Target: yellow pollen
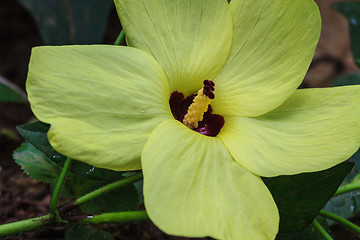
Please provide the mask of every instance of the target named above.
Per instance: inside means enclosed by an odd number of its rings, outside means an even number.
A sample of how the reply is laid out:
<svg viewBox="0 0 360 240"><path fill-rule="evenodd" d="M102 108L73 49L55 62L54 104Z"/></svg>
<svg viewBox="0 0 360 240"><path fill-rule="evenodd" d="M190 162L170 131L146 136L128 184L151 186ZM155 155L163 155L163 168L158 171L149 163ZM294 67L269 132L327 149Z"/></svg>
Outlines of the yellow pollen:
<svg viewBox="0 0 360 240"><path fill-rule="evenodd" d="M204 82L204 87L200 89L197 93L197 96L193 99L193 103L188 107L188 111L186 115L184 116L183 123L185 125L191 129L196 129L198 126L198 122L202 122L204 114L207 110L211 102L211 97L213 100L214 96L213 91L214 87L214 83L212 81L206 80ZM211 82L211 87L209 84L209 82ZM213 89L209 90L210 87Z"/></svg>

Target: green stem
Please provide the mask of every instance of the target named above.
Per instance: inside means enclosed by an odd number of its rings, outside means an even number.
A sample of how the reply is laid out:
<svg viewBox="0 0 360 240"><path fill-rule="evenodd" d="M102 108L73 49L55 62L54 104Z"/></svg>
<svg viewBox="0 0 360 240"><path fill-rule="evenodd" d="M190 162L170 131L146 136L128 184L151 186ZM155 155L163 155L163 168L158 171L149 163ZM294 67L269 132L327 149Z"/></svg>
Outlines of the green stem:
<svg viewBox="0 0 360 240"><path fill-rule="evenodd" d="M357 182L353 182L339 187L335 194L333 195L335 196L350 192L355 190L359 190L360 188L360 181L355 181Z"/></svg>
<svg viewBox="0 0 360 240"><path fill-rule="evenodd" d="M61 191L65 181L66 176L72 161L70 158L67 158L65 162L62 170L60 174L59 178L57 182L50 200L49 206L49 210L50 214L52 214L56 216L56 220L60 222L61 222L61 218L58 211L57 207Z"/></svg>
<svg viewBox="0 0 360 240"><path fill-rule="evenodd" d="M95 224L114 223L125 222L138 221L142 221L149 220L149 218L145 210L141 211L119 212L105 213L100 215L90 216L78 222L78 223L83 224Z"/></svg>
<svg viewBox="0 0 360 240"><path fill-rule="evenodd" d="M353 231L359 234L360 234L360 227L354 224L346 219L343 218L333 213L323 210L321 210L319 214L321 216L328 218L337 222Z"/></svg>
<svg viewBox="0 0 360 240"><path fill-rule="evenodd" d="M70 209L74 208L87 202L95 198L100 196L105 193L109 192L116 189L132 183L141 180L143 176L141 172L130 177L125 178L109 184L95 190L78 198L59 207L59 211L64 213L65 212Z"/></svg>
<svg viewBox="0 0 360 240"><path fill-rule="evenodd" d="M35 230L39 230L42 227L50 225L50 224L54 222L52 221L53 215L51 214L47 214L45 215L40 217L34 218L29 219L11 223L0 225L0 237L4 237L6 236L18 234Z"/></svg>
<svg viewBox="0 0 360 240"><path fill-rule="evenodd" d="M116 40L114 44L115 45L119 45L123 42L125 35L124 30L121 30L121 31Z"/></svg>
<svg viewBox="0 0 360 240"><path fill-rule="evenodd" d="M132 183L138 181L142 179L143 177L142 173L138 173L130 177L125 178L109 184L100 188L97 189L87 194L80 197L73 202L73 205L76 206L83 204L86 202L103 194Z"/></svg>
<svg viewBox="0 0 360 240"><path fill-rule="evenodd" d="M326 231L318 222L315 218L313 222L312 221L313 226L317 229L324 238L328 240L333 240L332 238Z"/></svg>

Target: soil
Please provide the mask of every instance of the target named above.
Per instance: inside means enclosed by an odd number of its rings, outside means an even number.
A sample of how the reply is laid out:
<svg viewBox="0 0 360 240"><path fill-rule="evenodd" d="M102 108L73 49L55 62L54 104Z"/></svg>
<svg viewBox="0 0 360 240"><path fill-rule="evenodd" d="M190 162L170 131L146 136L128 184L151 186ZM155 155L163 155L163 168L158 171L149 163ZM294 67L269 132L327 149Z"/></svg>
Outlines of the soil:
<svg viewBox="0 0 360 240"><path fill-rule="evenodd" d="M0 223L6 223L39 216L46 214L50 197L48 185L29 178L12 159L12 152L24 141L16 131L16 126L30 121L34 118L28 104L12 103L0 103ZM0 5L0 75L24 89L31 48L43 44L33 19L20 4L13 0L1 0ZM349 43L347 21L341 15L330 9L330 5L333 0L317 0L323 19L323 28L320 42L316 52L314 61L304 81L304 87L319 87L330 86L335 77L354 71L359 71L352 59ZM136 239L152 240L163 239L191 239L169 236L162 232L150 222L122 224L109 224L104 228L113 233L117 239L125 240ZM33 233L24 233L17 236L6 237L7 240L34 239L64 239L64 228L58 228L51 230L45 230ZM104 43L113 44L121 28L115 10L112 8ZM335 239L359 239L339 226L334 226L333 231ZM358 219L353 220L359 223Z"/></svg>

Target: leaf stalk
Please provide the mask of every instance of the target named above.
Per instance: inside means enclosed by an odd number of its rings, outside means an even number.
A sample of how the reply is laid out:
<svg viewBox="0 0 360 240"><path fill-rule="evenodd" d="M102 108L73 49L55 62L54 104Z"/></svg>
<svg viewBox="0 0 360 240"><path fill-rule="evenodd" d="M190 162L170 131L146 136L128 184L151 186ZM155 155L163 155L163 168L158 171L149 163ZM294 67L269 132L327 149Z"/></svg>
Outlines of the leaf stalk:
<svg viewBox="0 0 360 240"><path fill-rule="evenodd" d="M359 190L360 188L360 181L356 181L354 182L340 186L334 195L335 196L336 196L350 192L355 190Z"/></svg>
<svg viewBox="0 0 360 240"><path fill-rule="evenodd" d="M53 215L49 213L43 216L24 220L0 225L0 237L3 237L11 235L18 234L35 230L38 230L44 227L46 227L50 225L54 222Z"/></svg>
<svg viewBox="0 0 360 240"><path fill-rule="evenodd" d="M104 194L116 189L138 181L142 179L143 177L143 173L139 173L134 175L117 181L109 184L97 189L74 200L70 202L65 204L58 209L62 212L63 212L76 207L85 203Z"/></svg>
<svg viewBox="0 0 360 240"><path fill-rule="evenodd" d="M149 220L149 218L145 210L141 211L119 212L106 213L102 214L93 216L88 216L84 219L78 222L78 223L83 224L99 224L110 223L123 222L142 221Z"/></svg>
<svg viewBox="0 0 360 240"><path fill-rule="evenodd" d="M348 228L358 234L360 234L360 227L354 224L346 219L339 216L333 213L323 210L321 210L319 214L319 215L337 222L342 225Z"/></svg>
<svg viewBox="0 0 360 240"><path fill-rule="evenodd" d="M49 212L57 218L55 219L59 222L62 222L58 209L58 203L61 191L65 181L66 176L70 167L72 160L69 158L67 158L65 162L62 170L60 174L59 178L57 182L50 200L49 207Z"/></svg>
<svg viewBox="0 0 360 240"><path fill-rule="evenodd" d="M326 231L318 222L315 218L314 221L312 223L313 225L326 240L333 240L333 239Z"/></svg>

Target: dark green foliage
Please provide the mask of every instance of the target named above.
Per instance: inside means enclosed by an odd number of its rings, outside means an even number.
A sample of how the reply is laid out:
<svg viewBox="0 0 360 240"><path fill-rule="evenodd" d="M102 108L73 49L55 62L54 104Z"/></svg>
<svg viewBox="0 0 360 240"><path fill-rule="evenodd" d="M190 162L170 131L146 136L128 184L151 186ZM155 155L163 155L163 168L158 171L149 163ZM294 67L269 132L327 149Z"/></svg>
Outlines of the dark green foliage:
<svg viewBox="0 0 360 240"><path fill-rule="evenodd" d="M44 154L39 150L29 143L25 141L19 148L14 151L13 157L18 165L23 169L26 174L35 179L42 182L54 184L59 176L62 168L52 161Z"/></svg>
<svg viewBox="0 0 360 240"><path fill-rule="evenodd" d="M50 127L50 125L42 122L33 122L35 123L26 124L18 126L17 129L22 136L29 142L37 148L42 152L50 159L58 163L65 161L66 157L54 150L50 144L47 137L47 133Z"/></svg>
<svg viewBox="0 0 360 240"><path fill-rule="evenodd" d="M360 209L360 195L354 191L337 196L333 198L328 202L324 208L324 210L331 212L345 218L349 218L354 216L359 213ZM352 182L359 181L360 177L359 173L360 171L360 151L358 151L348 160L355 162L355 167L351 171L346 177L342 183L344 185Z"/></svg>
<svg viewBox="0 0 360 240"><path fill-rule="evenodd" d="M309 224L306 228L302 230L297 232L287 233L279 233L276 238L276 240L324 240L324 238L319 232L313 225L314 224ZM326 219L325 219L321 217L317 217L317 220L327 232L330 232L326 224Z"/></svg>
<svg viewBox="0 0 360 240"><path fill-rule="evenodd" d="M28 141L46 155L50 159L62 166L66 158L65 156L59 153L52 148L47 137L47 133L51 125L41 122L36 122L34 123L26 124L18 126L17 128L20 134ZM78 161L74 161L70 171L78 175L93 179L99 180L112 178L116 176L120 176L122 172L117 172L105 169L98 168Z"/></svg>
<svg viewBox="0 0 360 240"><path fill-rule="evenodd" d="M46 44L52 45L73 44L87 44L102 43L110 8L114 3L110 0L19 0L20 3L24 5L33 16L38 26L42 37Z"/></svg>
<svg viewBox="0 0 360 240"><path fill-rule="evenodd" d="M19 126L18 130L21 134L29 143L25 143L14 152L14 158L24 171L27 174L33 178L48 183L55 184L60 174L62 167L61 167L66 157L55 151L51 146L48 140L47 135L50 125L40 122L33 123ZM63 196L71 198L77 198L91 191L117 180L124 179L123 172L117 172L94 167L77 161L73 161L68 175L68 179L63 190ZM134 185L129 185L104 194L100 197L90 201L81 206L82 210L89 214L107 212L136 210L139 200L138 193Z"/></svg>
<svg viewBox="0 0 360 240"><path fill-rule="evenodd" d="M27 102L27 100L24 93L19 89L11 83L5 80L0 76L0 102Z"/></svg>
<svg viewBox="0 0 360 240"><path fill-rule="evenodd" d="M135 188L132 184L114 190L103 194L99 197L91 200L85 204L81 205L81 209L85 212L89 214L102 213L107 212L130 211L136 210L139 202L137 190ZM79 197L96 189L106 185L116 180L122 179L124 177L118 177L114 179L104 180L93 180L81 177L77 177L68 182L68 186L75 192L75 197Z"/></svg>
<svg viewBox="0 0 360 240"><path fill-rule="evenodd" d="M58 165L49 159L46 155L29 143L25 142L17 149L15 151L13 156L16 162L24 171L28 175L36 180L48 183L52 186L56 184L62 168ZM136 190L134 185L128 185L121 188L105 193L100 197L93 199L80 207L88 214L117 211L125 211L136 210L138 203L139 203L137 190ZM112 179L102 180L93 180L70 173L68 175L67 181L64 187L62 196L69 198L76 198L114 181L122 179L123 177L119 175L118 177Z"/></svg>
<svg viewBox="0 0 360 240"><path fill-rule="evenodd" d="M319 212L334 194L345 177L350 171L354 164L349 162L345 162L324 171L287 176L282 176L264 179L265 182L273 196L274 199L278 207L280 215L280 225L279 232L295 232L303 229L312 222Z"/></svg>

